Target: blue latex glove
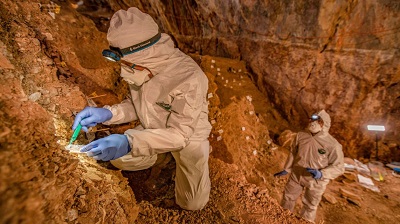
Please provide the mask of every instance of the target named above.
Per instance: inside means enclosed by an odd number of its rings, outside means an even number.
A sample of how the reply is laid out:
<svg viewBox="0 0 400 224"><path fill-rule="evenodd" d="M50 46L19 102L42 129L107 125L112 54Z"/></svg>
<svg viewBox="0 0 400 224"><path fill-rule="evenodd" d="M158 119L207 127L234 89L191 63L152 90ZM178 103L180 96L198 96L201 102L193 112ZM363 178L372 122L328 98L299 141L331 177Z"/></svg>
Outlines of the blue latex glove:
<svg viewBox="0 0 400 224"><path fill-rule="evenodd" d="M121 134L114 134L97 140L92 142L85 146L79 151L83 152L87 152L87 155L97 160L107 161L116 159L121 157L125 155L131 151L130 146L128 140L126 136Z"/></svg>
<svg viewBox="0 0 400 224"><path fill-rule="evenodd" d="M110 120L113 116L110 110L103 108L90 107L86 107L76 115L72 128L72 130L75 130L79 123L82 125L82 130L86 132L88 132L88 127L92 127L96 125L97 123L101 123Z"/></svg>
<svg viewBox="0 0 400 224"><path fill-rule="evenodd" d="M320 179L322 178L322 174L319 170L310 168L306 168L307 171L312 175L314 179Z"/></svg>
<svg viewBox="0 0 400 224"><path fill-rule="evenodd" d="M274 174L274 177L278 177L283 176L289 173L285 170L284 170L282 171L281 171L277 173Z"/></svg>

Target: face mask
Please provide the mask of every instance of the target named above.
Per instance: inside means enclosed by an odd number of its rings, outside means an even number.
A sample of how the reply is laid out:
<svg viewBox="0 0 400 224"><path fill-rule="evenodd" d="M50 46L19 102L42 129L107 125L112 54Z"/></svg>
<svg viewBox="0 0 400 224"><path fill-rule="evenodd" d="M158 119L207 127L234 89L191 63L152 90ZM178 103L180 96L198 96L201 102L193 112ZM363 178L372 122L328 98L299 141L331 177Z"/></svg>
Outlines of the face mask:
<svg viewBox="0 0 400 224"><path fill-rule="evenodd" d="M321 125L317 122L319 121L314 121L309 124L309 128L308 128L311 133L315 134L321 131L322 129Z"/></svg>
<svg viewBox="0 0 400 224"><path fill-rule="evenodd" d="M143 84L144 83L148 81L152 76L151 72L147 69L146 68L141 70L135 69L133 69L130 67L122 64L121 67L121 74L120 74L123 79L130 84L134 85L138 87L142 86Z"/></svg>

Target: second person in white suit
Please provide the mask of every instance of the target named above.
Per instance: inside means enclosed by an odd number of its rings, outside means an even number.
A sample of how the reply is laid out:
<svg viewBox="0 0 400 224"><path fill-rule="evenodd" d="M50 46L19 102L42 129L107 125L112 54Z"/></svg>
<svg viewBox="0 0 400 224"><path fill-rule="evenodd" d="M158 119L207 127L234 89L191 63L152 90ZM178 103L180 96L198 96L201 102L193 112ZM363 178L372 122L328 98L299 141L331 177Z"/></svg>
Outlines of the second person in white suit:
<svg viewBox="0 0 400 224"><path fill-rule="evenodd" d="M308 130L299 132L292 144L290 152L283 170L273 175L276 176L282 176L291 173L288 181L285 187L282 203L283 208L293 211L297 199L305 189L303 200L303 207L300 213L304 219L314 222L318 205L329 181L343 174L344 172L344 158L342 150L342 145L332 136L328 132L331 125L331 120L329 115L325 110L321 110L317 114L313 114L309 120Z"/></svg>

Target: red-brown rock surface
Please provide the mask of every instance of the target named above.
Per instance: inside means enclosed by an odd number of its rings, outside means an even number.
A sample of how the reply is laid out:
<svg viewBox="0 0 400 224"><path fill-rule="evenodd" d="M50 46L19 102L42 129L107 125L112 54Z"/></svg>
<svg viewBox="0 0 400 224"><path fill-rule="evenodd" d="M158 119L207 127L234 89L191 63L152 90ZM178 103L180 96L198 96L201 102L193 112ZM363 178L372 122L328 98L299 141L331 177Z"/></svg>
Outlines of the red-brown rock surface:
<svg viewBox="0 0 400 224"><path fill-rule="evenodd" d="M320 109L328 110L334 120L331 131L342 143L346 154L355 158L369 156L371 151L375 156L375 133L366 130L366 124L385 125L387 132L380 134L380 158L387 160L400 160L400 133L397 128L400 124L400 75L399 71L400 23L400 2L395 0L339 1L311 1L307 0L285 1L218 1L214 0L172 1L109 0L112 9L116 10L130 6L136 6L145 10L155 17L163 29L174 36L180 48L189 52L241 59L245 61L260 90L265 94L291 124L291 128L297 130L305 125L308 116Z"/></svg>
<svg viewBox="0 0 400 224"><path fill-rule="evenodd" d="M287 144L295 132L304 126L303 116L319 107L325 107L333 116L332 134L345 146L346 154L354 158L368 156L373 145L374 135L365 131L365 124L378 117L388 128L379 147L395 149L389 159L399 158L396 127L399 121L398 33L394 29L399 20L394 13L400 11L396 1L330 1L322 5L317 1L293 1L289 3L263 3L259 1L145 1L84 1L83 7L64 1L57 1L60 11L48 0L38 2L2 0L0 7L0 223L284 223L306 223L301 218L282 209L279 204L286 178L273 178L272 174L282 168L287 154ZM174 35L179 47L190 54L202 67L209 79L210 120L214 122L211 136L210 173L212 184L210 201L202 211L191 212L178 209L174 203L174 163L172 159L162 170L158 179L146 181L151 171L123 172L110 168L109 164L97 162L82 155L70 154L63 149L72 133L70 129L74 113L86 106L88 97L99 106L116 103L125 98L126 86L118 77L118 66L105 61L101 56L101 50L107 47L104 31L112 11L134 5L147 10L154 16L165 31ZM373 192L341 177L328 186L327 192L338 201L335 205L323 200L318 210L317 223L397 223L400 219L398 186L400 180L388 172L384 182L374 182L382 192ZM339 196L340 187L360 196L360 207ZM120 133L135 124L108 127L107 132ZM95 137L105 136L104 126L99 126ZM82 133L76 142L83 145L88 142ZM234 60L215 56L229 57L243 60Z"/></svg>

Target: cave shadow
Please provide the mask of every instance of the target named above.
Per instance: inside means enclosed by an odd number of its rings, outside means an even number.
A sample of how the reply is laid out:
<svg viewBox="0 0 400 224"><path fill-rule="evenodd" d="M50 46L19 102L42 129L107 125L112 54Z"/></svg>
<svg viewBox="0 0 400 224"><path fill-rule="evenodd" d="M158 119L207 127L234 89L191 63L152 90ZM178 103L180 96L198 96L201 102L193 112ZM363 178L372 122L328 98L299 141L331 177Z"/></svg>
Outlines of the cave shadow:
<svg viewBox="0 0 400 224"><path fill-rule="evenodd" d="M160 174L156 177L151 176L152 169L156 169L156 167L152 167L148 169L144 170L136 171L121 171L123 176L128 179L128 184L131 188L134 193L137 203L144 201L148 202L154 206L163 208L168 209L181 209L175 202L175 172L176 164L174 159L171 159L165 166L161 168ZM108 167L111 169L118 169L116 168L111 168L111 162Z"/></svg>

